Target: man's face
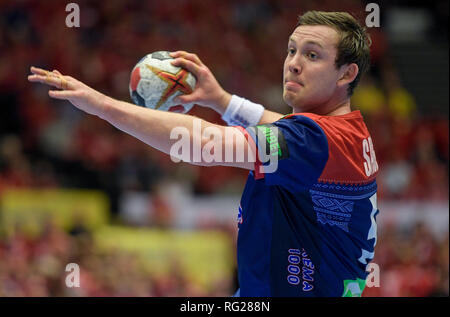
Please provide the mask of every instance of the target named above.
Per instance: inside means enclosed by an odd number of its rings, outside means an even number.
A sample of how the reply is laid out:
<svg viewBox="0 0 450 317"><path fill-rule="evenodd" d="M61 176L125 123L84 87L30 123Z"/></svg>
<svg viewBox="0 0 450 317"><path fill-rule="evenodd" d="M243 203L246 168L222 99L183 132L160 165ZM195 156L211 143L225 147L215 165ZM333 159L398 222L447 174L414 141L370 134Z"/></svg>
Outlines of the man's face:
<svg viewBox="0 0 450 317"><path fill-rule="evenodd" d="M336 68L335 63L337 52L338 34L333 28L319 25L312 26L300 26L296 28L289 39L287 56L284 65L283 98L287 104L294 108L294 111L309 112L320 111L319 107L326 107L333 99L336 95L337 86L337 82L342 73Z"/></svg>

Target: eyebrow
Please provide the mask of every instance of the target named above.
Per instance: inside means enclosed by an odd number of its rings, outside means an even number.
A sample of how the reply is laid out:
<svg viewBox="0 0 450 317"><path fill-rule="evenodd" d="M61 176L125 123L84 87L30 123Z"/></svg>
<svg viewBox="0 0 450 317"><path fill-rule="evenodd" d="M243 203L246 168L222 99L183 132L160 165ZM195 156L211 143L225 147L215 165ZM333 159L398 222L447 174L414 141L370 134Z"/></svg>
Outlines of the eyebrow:
<svg viewBox="0 0 450 317"><path fill-rule="evenodd" d="M307 40L305 44L315 45L321 47L319 48L324 49L324 47L318 42L311 40ZM290 36L289 41L295 42L293 43L296 43L296 41L291 37Z"/></svg>

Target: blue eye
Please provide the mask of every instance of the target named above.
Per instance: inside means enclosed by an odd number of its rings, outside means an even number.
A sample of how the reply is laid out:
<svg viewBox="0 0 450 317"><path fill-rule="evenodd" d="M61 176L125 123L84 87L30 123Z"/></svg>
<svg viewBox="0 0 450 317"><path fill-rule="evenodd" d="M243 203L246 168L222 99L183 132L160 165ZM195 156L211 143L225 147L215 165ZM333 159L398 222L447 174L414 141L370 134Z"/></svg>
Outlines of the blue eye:
<svg viewBox="0 0 450 317"><path fill-rule="evenodd" d="M293 55L295 54L295 49L293 48L288 48L287 51L288 54Z"/></svg>
<svg viewBox="0 0 450 317"><path fill-rule="evenodd" d="M309 52L307 55L309 58L314 60L318 58L318 55L317 54L313 52Z"/></svg>

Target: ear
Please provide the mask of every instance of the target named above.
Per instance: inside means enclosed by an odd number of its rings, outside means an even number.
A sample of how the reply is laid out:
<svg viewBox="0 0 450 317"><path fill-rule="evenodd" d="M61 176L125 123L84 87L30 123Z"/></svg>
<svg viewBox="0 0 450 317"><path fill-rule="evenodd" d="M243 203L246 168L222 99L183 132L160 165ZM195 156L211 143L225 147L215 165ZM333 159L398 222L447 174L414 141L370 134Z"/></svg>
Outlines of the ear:
<svg viewBox="0 0 450 317"><path fill-rule="evenodd" d="M341 67L341 75L337 82L337 85L342 86L349 84L354 81L354 80L357 76L359 71L358 65L354 63L350 63L352 64L346 64Z"/></svg>

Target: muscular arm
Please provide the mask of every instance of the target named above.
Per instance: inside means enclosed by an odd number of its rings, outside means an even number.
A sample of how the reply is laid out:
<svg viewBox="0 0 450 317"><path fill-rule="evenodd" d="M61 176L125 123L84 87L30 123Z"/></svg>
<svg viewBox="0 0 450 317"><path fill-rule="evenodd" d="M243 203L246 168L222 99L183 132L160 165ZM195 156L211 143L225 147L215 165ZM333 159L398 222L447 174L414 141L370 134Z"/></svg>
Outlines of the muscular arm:
<svg viewBox="0 0 450 317"><path fill-rule="evenodd" d="M117 128L131 135L158 150L182 160L196 165L209 166L217 165L232 166L251 170L255 164L249 158L249 150L248 143L242 133L236 128L217 125L190 115L160 111L139 107L128 103L107 98L104 107L104 112L99 116ZM214 146L214 150L222 153L220 161L208 161L202 150L209 144L209 150ZM225 153L233 153L233 158L238 150L244 151L243 156L246 159L242 161L234 160L227 162L225 158ZM176 142L183 142L186 146L183 151L173 151ZM231 135L239 136L231 140L226 137Z"/></svg>

